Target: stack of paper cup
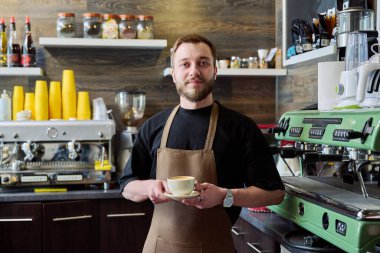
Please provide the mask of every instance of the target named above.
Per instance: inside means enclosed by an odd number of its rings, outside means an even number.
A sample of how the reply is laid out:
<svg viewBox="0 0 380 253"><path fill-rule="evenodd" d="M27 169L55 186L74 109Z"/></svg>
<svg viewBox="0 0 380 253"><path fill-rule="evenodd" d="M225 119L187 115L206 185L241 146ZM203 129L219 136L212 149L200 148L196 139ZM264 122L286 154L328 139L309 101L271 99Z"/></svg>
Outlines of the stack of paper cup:
<svg viewBox="0 0 380 253"><path fill-rule="evenodd" d="M62 104L61 83L58 81L52 81L50 82L49 93L49 118L52 119L62 119Z"/></svg>
<svg viewBox="0 0 380 253"><path fill-rule="evenodd" d="M77 119L80 120L90 120L91 118L91 112L90 105L89 92L87 91L81 91L79 92L78 93Z"/></svg>
<svg viewBox="0 0 380 253"><path fill-rule="evenodd" d="M23 86L14 86L12 100L13 100L12 111L12 118L13 120L17 120L17 113L24 110L24 93Z"/></svg>
<svg viewBox="0 0 380 253"><path fill-rule="evenodd" d="M71 119L76 118L77 109L77 105L76 88L74 76L74 71L72 70L65 70L63 71L62 82L62 115L64 120L68 120Z"/></svg>
<svg viewBox="0 0 380 253"><path fill-rule="evenodd" d="M33 93L27 93L29 92L25 93L24 110L29 110L31 112L31 116L30 119L33 120L35 119L35 94Z"/></svg>
<svg viewBox="0 0 380 253"><path fill-rule="evenodd" d="M46 81L41 80L37 80L36 82L35 91L35 120L47 120L49 119L48 110L48 92L47 85Z"/></svg>

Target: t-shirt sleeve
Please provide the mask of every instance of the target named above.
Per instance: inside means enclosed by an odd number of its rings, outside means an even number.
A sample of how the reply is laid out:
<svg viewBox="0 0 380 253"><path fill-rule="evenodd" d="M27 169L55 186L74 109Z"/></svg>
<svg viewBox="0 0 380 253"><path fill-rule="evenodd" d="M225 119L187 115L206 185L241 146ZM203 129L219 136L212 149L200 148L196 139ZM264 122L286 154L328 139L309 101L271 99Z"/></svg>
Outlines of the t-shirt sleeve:
<svg viewBox="0 0 380 253"><path fill-rule="evenodd" d="M255 186L262 189L267 190L271 190L284 189L282 181L277 169L274 161L273 156L267 143L261 131L257 125L254 123L249 127L250 131L247 131L247 137L248 141L246 143L244 158L246 168L244 173L245 181L246 186Z"/></svg>
<svg viewBox="0 0 380 253"><path fill-rule="evenodd" d="M152 163L152 159L150 155L148 145L147 146L146 130L142 127L139 132L139 133L136 137L131 153L130 157L123 171L123 176L119 179L120 189L121 192L125 186L130 182L139 179L143 180L144 179L148 179L151 173Z"/></svg>

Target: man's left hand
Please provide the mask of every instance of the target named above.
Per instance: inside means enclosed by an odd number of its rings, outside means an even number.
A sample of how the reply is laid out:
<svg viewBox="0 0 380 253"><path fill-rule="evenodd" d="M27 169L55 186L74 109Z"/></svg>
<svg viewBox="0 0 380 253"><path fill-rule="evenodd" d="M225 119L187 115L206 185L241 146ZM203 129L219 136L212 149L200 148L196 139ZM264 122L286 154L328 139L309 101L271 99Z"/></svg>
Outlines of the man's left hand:
<svg viewBox="0 0 380 253"><path fill-rule="evenodd" d="M194 198L184 199L182 201L185 205L189 205L194 206L200 209L212 208L213 207L217 205L221 205L226 195L226 190L225 188L221 188L213 184L207 183L196 183L195 186L194 190L199 192L200 194Z"/></svg>

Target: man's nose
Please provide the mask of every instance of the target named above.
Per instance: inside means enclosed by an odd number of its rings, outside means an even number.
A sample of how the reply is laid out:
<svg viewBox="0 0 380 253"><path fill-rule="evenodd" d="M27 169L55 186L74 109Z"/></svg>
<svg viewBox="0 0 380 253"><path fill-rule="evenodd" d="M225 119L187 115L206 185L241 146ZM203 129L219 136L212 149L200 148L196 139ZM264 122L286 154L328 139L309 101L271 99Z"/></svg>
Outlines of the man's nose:
<svg viewBox="0 0 380 253"><path fill-rule="evenodd" d="M199 74L200 73L199 68L196 64L192 64L190 67L189 71L189 75L191 76L195 76Z"/></svg>

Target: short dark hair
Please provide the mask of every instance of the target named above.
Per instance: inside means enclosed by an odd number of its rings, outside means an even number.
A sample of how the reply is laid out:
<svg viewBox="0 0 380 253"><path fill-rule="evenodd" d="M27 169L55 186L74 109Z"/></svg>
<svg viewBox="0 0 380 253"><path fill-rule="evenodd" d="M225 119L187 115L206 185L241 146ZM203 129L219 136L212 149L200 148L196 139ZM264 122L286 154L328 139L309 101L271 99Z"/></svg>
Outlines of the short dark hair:
<svg viewBox="0 0 380 253"><path fill-rule="evenodd" d="M188 34L177 39L174 45L171 50L171 62L173 67L173 58L174 54L177 50L180 45L184 43L194 43L194 44L198 43L202 43L202 42L208 45L211 51L213 59L213 65L215 65L216 57L216 51L215 47L212 42L205 37L202 36L197 34Z"/></svg>

